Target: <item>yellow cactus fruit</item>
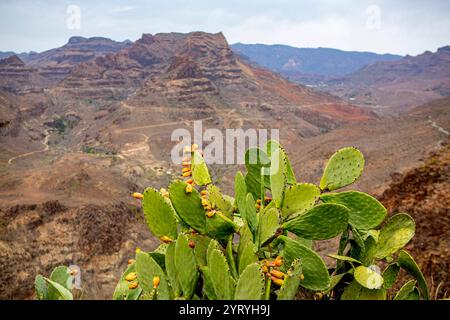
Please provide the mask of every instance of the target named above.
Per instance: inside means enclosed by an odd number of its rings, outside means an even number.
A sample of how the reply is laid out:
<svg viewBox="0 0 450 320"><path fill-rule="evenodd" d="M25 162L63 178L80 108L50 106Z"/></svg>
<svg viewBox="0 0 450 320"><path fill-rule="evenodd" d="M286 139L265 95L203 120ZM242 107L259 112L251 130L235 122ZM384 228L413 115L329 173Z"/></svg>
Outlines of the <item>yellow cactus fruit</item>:
<svg viewBox="0 0 450 320"><path fill-rule="evenodd" d="M209 203L207 199L203 198L201 200L202 206L206 206L210 204Z"/></svg>
<svg viewBox="0 0 450 320"><path fill-rule="evenodd" d="M212 211L208 211L206 215L207 215L208 218L212 218L216 213L216 211L214 210L210 210Z"/></svg>
<svg viewBox="0 0 450 320"><path fill-rule="evenodd" d="M131 282L137 279L137 275L136 272L133 272L129 273L129 274L125 276L125 280L129 282Z"/></svg>
<svg viewBox="0 0 450 320"><path fill-rule="evenodd" d="M129 289L136 289L138 286L138 282L136 281L133 282L129 284Z"/></svg>
<svg viewBox="0 0 450 320"><path fill-rule="evenodd" d="M173 240L167 236L163 236L159 238L161 239L160 240L165 243L169 243L173 242Z"/></svg>
<svg viewBox="0 0 450 320"><path fill-rule="evenodd" d="M136 248L135 251L136 254L141 252L142 250L140 248Z"/></svg>
<svg viewBox="0 0 450 320"><path fill-rule="evenodd" d="M199 148L198 144L194 144L196 143L192 144L191 149L193 151L195 151L199 149Z"/></svg>
<svg viewBox="0 0 450 320"><path fill-rule="evenodd" d="M285 275L284 273L278 270L274 270L274 269L270 271L271 275L275 277L280 279L284 279Z"/></svg>
<svg viewBox="0 0 450 320"><path fill-rule="evenodd" d="M315 300L322 300L323 296L323 293L319 292L316 292L314 296Z"/></svg>
<svg viewBox="0 0 450 320"><path fill-rule="evenodd" d="M257 199L256 202L257 204L261 204L261 199Z"/></svg>
<svg viewBox="0 0 450 320"><path fill-rule="evenodd" d="M273 276L271 276L272 282L279 286L282 286L284 282L284 280L277 278Z"/></svg>
<svg viewBox="0 0 450 320"><path fill-rule="evenodd" d="M191 184L187 184L185 190L186 193L192 193L193 189L193 186Z"/></svg>
<svg viewBox="0 0 450 320"><path fill-rule="evenodd" d="M136 199L142 199L144 198L143 194L136 192L135 192L131 195Z"/></svg>
<svg viewBox="0 0 450 320"><path fill-rule="evenodd" d="M190 168L185 167L183 168L182 169L182 173L188 172L191 171Z"/></svg>
<svg viewBox="0 0 450 320"><path fill-rule="evenodd" d="M160 277L156 276L154 276L153 279L153 288L156 289L159 285L160 281Z"/></svg>
<svg viewBox="0 0 450 320"><path fill-rule="evenodd" d="M192 172L191 171L187 171L187 172L182 173L182 177L188 177L192 175Z"/></svg>
<svg viewBox="0 0 450 320"><path fill-rule="evenodd" d="M300 278L301 281L305 279L305 277L303 273L302 275L301 273Z"/></svg>
<svg viewBox="0 0 450 320"><path fill-rule="evenodd" d="M264 264L261 268L262 272L264 273L268 273L269 271L268 267L265 265Z"/></svg>
<svg viewBox="0 0 450 320"><path fill-rule="evenodd" d="M279 267L283 264L283 260L281 256L277 256L274 262L274 265L277 267Z"/></svg>
<svg viewBox="0 0 450 320"><path fill-rule="evenodd" d="M201 193L202 196L206 196L208 194L207 190L202 190Z"/></svg>

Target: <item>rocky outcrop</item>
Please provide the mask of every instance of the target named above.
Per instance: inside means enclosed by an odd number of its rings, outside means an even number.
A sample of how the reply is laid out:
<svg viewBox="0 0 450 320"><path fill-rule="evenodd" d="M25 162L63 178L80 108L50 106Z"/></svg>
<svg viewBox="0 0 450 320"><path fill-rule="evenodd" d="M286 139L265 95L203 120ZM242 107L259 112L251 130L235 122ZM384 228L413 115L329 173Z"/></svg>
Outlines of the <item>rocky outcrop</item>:
<svg viewBox="0 0 450 320"><path fill-rule="evenodd" d="M0 88L15 93L19 93L37 88L45 85L45 80L40 77L37 71L37 69L27 66L20 58L14 55L7 58L0 60Z"/></svg>

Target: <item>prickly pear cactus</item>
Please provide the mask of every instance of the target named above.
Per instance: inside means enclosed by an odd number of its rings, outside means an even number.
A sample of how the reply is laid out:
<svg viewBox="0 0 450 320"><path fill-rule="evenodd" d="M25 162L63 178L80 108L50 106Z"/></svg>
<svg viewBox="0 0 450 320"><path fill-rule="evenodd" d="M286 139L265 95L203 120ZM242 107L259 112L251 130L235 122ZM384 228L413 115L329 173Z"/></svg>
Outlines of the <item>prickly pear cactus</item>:
<svg viewBox="0 0 450 320"><path fill-rule="evenodd" d="M313 296L317 299L396 299L430 299L426 280L413 258L402 249L414 235L415 227L413 219L406 214L398 214L386 219L387 211L382 204L368 194L352 190L341 192L337 190L353 183L361 176L364 165L364 157L358 149L351 147L340 149L328 160L319 185L298 182L286 152L278 142L271 140L262 148L253 148L246 153L246 173L237 172L234 182L234 198L222 193L218 186L213 184L201 151L197 145L187 148L179 179L169 184L168 191L146 188L142 194L136 192L132 195L141 201L148 228L162 243L154 250L145 252L139 249L129 262L116 287L113 298L120 300L205 299L244 299L248 300L271 299L294 299L299 296ZM37 299L73 299L70 277L66 267L55 269L50 278L37 275L35 283ZM335 238L339 244L338 251L327 256L333 259L327 264L315 249L318 241ZM394 292L400 269L405 270L412 278L404 284L398 292ZM379 266L388 265L382 273Z"/></svg>

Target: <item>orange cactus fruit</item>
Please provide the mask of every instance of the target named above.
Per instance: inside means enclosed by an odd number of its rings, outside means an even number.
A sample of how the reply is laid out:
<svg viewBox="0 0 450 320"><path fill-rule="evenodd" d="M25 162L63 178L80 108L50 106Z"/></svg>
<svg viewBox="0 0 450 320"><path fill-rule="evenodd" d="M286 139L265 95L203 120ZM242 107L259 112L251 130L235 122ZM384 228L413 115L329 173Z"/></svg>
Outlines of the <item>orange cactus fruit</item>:
<svg viewBox="0 0 450 320"><path fill-rule="evenodd" d="M135 259L129 259L127 262L128 265L130 265L134 263L135 263Z"/></svg>
<svg viewBox="0 0 450 320"><path fill-rule="evenodd" d="M279 286L282 286L284 282L284 280L277 278L273 276L271 276L272 282Z"/></svg>
<svg viewBox="0 0 450 320"><path fill-rule="evenodd" d="M275 260L274 259L274 264L276 267L280 267L283 263L283 260L281 256L277 256Z"/></svg>
<svg viewBox="0 0 450 320"><path fill-rule="evenodd" d="M212 218L216 213L216 211L214 210L210 210L212 211L208 211L206 215L207 215L208 218Z"/></svg>
<svg viewBox="0 0 450 320"><path fill-rule="evenodd" d="M191 249L195 248L196 243L195 242L195 241L191 239L192 240L189 240L188 244L190 248L193 248Z"/></svg>
<svg viewBox="0 0 450 320"><path fill-rule="evenodd" d="M153 279L153 287L154 289L158 288L158 287L160 283L160 277L156 276L154 276Z"/></svg>
<svg viewBox="0 0 450 320"><path fill-rule="evenodd" d="M192 193L193 189L193 186L191 184L187 184L185 190L186 193Z"/></svg>
<svg viewBox="0 0 450 320"><path fill-rule="evenodd" d="M186 171L188 172L183 172L182 175L182 177L189 177L193 174L192 173L191 171Z"/></svg>
<svg viewBox="0 0 450 320"><path fill-rule="evenodd" d="M144 198L143 194L136 192L135 192L131 195L136 199L142 199Z"/></svg>
<svg viewBox="0 0 450 320"><path fill-rule="evenodd" d="M185 167L183 168L182 169L182 173L188 172L191 171L190 168Z"/></svg>
<svg viewBox="0 0 450 320"><path fill-rule="evenodd" d="M185 181L187 182L185 183L193 185L194 184L194 180L193 179L189 179Z"/></svg>
<svg viewBox="0 0 450 320"><path fill-rule="evenodd" d="M257 199L256 202L257 204L261 204L261 199Z"/></svg>
<svg viewBox="0 0 450 320"><path fill-rule="evenodd" d="M129 274L125 276L125 280L129 282L131 282L137 279L137 275L136 272L133 272L129 273Z"/></svg>
<svg viewBox="0 0 450 320"><path fill-rule="evenodd" d="M163 236L159 238L161 239L160 240L165 243L169 243L173 242L173 240L167 236Z"/></svg>
<svg viewBox="0 0 450 320"><path fill-rule="evenodd" d="M202 190L201 193L202 196L206 196L208 194L207 190Z"/></svg>
<svg viewBox="0 0 450 320"><path fill-rule="evenodd" d="M137 281L135 281L129 284L129 289L136 289L138 286L139 285Z"/></svg>
<svg viewBox="0 0 450 320"><path fill-rule="evenodd" d="M284 279L285 275L284 273L278 270L276 270L272 269L270 272L272 276L273 276L280 279Z"/></svg>

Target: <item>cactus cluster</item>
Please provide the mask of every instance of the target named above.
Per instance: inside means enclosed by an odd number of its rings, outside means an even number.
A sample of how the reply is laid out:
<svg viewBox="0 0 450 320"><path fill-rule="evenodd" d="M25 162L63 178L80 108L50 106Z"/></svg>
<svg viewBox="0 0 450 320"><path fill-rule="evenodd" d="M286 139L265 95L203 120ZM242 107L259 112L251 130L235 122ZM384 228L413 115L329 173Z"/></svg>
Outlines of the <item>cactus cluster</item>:
<svg viewBox="0 0 450 320"><path fill-rule="evenodd" d="M278 142L270 141L262 148L252 148L246 151L246 175L238 171L235 177L234 197L223 194L217 186L213 185L201 151L196 144L185 150L187 156L183 161L180 179L172 182L166 191L147 187L142 194L136 193L134 197L142 200L143 211L150 231L161 240L160 246L150 253L138 250L117 284L113 297L118 300L151 299L214 299L225 300L294 299L300 295L317 299L429 299L428 288L422 273L409 253L402 249L414 236L415 226L412 217L403 213L392 216L385 222L387 211L381 203L366 193L350 190L340 192L336 191L353 183L361 176L364 166L364 157L358 149L351 147L340 149L328 161L319 185L298 182L286 153ZM339 237L338 253L328 255L337 262L328 268L322 257L314 249L314 242ZM413 277L396 294L392 289L401 268ZM48 289L52 283L40 278L36 283L36 290L45 284ZM382 272L378 265L388 265Z"/></svg>

